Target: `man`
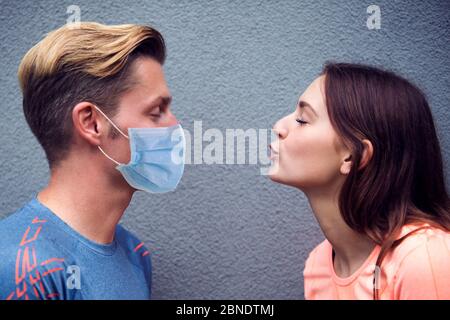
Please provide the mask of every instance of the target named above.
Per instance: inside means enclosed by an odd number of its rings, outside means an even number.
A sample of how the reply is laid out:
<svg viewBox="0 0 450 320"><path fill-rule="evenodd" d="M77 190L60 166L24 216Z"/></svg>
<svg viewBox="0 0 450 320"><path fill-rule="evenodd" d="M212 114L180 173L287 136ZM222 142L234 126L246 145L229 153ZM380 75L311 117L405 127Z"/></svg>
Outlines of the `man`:
<svg viewBox="0 0 450 320"><path fill-rule="evenodd" d="M50 33L27 53L20 64L18 75L23 95L23 108L27 123L46 153L51 173L49 184L23 207L0 222L0 299L149 299L151 294L151 268L150 253L142 242L118 224L135 191L140 190L156 193L171 191L175 189L183 173L185 140L182 129L170 109L171 96L165 80L162 67L165 57L165 44L160 32L147 26L127 25L110 26L84 22L77 28L65 26Z"/></svg>

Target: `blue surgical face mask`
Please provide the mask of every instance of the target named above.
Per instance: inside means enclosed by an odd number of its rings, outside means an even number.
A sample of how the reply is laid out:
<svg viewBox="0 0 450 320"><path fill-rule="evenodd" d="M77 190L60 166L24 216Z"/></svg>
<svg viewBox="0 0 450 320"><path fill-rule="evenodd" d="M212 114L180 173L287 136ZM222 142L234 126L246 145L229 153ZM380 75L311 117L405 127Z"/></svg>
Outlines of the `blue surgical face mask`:
<svg viewBox="0 0 450 320"><path fill-rule="evenodd" d="M180 124L169 127L147 128L128 128L128 136L123 133L99 108L95 106L98 111L110 122L112 126L122 134L125 138L129 139L130 144L131 158L129 164L122 164L113 159L104 152L100 146L98 146L99 150L109 159L118 165L115 169L119 170L129 185L137 189L151 193L162 193L175 190L183 174L185 160L184 156L186 147L184 132Z"/></svg>

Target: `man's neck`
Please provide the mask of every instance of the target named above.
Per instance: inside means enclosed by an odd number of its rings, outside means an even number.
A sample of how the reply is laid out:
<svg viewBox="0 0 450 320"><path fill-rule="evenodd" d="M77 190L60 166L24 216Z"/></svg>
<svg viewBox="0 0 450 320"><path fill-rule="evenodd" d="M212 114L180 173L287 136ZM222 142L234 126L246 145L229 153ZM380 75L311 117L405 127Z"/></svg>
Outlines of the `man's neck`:
<svg viewBox="0 0 450 320"><path fill-rule="evenodd" d="M41 191L38 195L38 200L52 211L56 215L65 222L73 229L85 237L95 242L102 244L107 244L113 241L115 233L115 229L123 214L130 202L133 194L132 190L128 188L117 188L122 183L116 183L107 178L107 176L101 174L94 168L85 167L83 168L75 168L72 166L69 170L63 167L53 170L48 186Z"/></svg>

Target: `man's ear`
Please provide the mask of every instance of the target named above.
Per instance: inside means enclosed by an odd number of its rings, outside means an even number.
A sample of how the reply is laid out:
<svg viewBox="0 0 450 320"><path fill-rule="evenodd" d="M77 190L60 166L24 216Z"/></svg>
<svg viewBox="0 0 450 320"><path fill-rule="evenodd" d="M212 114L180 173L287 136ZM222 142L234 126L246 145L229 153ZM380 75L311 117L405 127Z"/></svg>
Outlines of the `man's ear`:
<svg viewBox="0 0 450 320"><path fill-rule="evenodd" d="M372 158L373 154L373 146L369 139L363 139L362 142L364 146L363 154L362 155L360 164L358 170L362 169L362 168L366 167ZM350 172L352 165L352 155L350 154L351 155L347 155L342 164L340 168L340 172L343 174L347 174Z"/></svg>
<svg viewBox="0 0 450 320"><path fill-rule="evenodd" d="M103 131L104 133L106 128L101 120L100 122L99 116L97 112L95 112L95 108L93 104L88 102L81 102L74 107L72 111L72 120L74 128L74 132L76 132L78 136L93 145L100 145L101 141L100 141Z"/></svg>

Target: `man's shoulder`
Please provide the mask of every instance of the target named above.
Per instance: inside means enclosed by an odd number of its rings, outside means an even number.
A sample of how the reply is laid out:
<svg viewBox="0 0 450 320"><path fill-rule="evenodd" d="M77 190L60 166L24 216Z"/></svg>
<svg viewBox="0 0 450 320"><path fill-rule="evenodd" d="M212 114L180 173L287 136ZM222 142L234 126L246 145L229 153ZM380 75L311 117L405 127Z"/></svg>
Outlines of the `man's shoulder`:
<svg viewBox="0 0 450 320"><path fill-rule="evenodd" d="M30 206L30 201L23 206L7 216L0 220L0 254L2 254L10 249L15 249L17 246L32 242L37 239L42 228L43 219L39 219L39 215L33 216L33 210Z"/></svg>
<svg viewBox="0 0 450 320"><path fill-rule="evenodd" d="M29 299L36 298L47 299L56 298L64 292L67 266L74 264L70 248L66 248L61 242L56 240L57 233L51 225L43 212L28 203L0 221L0 258L1 262L0 275L0 299Z"/></svg>
<svg viewBox="0 0 450 320"><path fill-rule="evenodd" d="M143 249L147 250L147 248L144 242L139 239L134 233L130 231L122 225L118 224L116 228L116 238L120 245L125 248L134 252L144 252Z"/></svg>
<svg viewBox="0 0 450 320"><path fill-rule="evenodd" d="M2 234L10 234L10 230L12 226L16 226L19 224L25 224L26 222L26 218L25 216L29 214L30 209L29 207L29 203L27 203L20 208L10 213L6 214L6 216L0 219L0 230Z"/></svg>
<svg viewBox="0 0 450 320"><path fill-rule="evenodd" d="M61 238L66 239L70 239L55 225L51 222L49 214L45 208L41 208L37 202L33 199L17 210L0 221L0 256L3 256L12 250L15 251L19 248L23 249L27 247L38 249L52 253L60 252L64 247L68 246L68 241L62 241ZM74 249L69 246L65 251L70 251Z"/></svg>
<svg viewBox="0 0 450 320"><path fill-rule="evenodd" d="M124 250L127 254L132 263L139 267L144 269L146 273L151 272L151 251L147 247L145 243L141 240L132 232L128 230L123 226L119 224L116 228L116 240L119 244Z"/></svg>

